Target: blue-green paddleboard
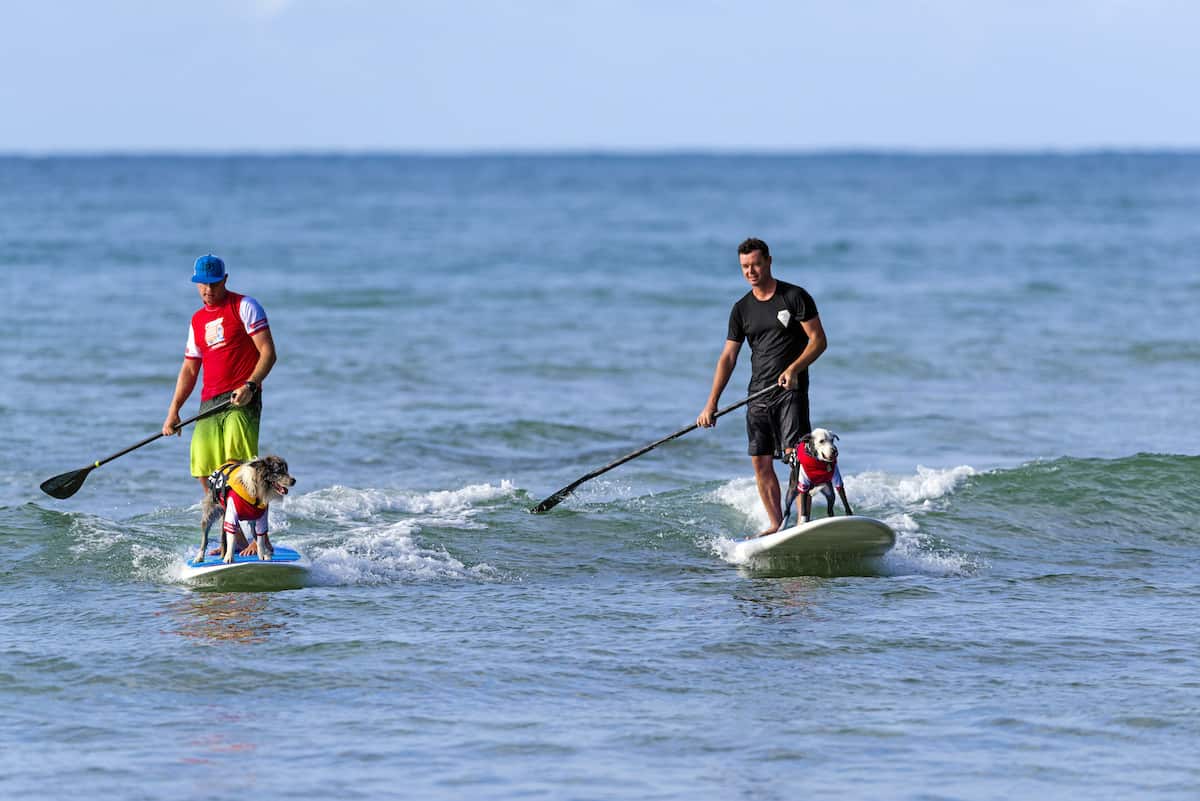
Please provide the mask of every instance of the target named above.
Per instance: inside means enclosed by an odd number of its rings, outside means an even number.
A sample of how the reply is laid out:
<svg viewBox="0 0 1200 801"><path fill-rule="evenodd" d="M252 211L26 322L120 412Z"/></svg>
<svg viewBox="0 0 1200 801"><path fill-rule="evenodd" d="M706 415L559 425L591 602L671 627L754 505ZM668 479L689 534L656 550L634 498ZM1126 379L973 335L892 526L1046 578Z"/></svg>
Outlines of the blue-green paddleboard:
<svg viewBox="0 0 1200 801"><path fill-rule="evenodd" d="M309 560L296 550L275 544L273 559L265 561L256 556L235 555L233 563L225 564L218 555L208 555L201 561L193 559L185 563L181 577L184 582L199 587L218 589L284 589L304 586L310 567Z"/></svg>

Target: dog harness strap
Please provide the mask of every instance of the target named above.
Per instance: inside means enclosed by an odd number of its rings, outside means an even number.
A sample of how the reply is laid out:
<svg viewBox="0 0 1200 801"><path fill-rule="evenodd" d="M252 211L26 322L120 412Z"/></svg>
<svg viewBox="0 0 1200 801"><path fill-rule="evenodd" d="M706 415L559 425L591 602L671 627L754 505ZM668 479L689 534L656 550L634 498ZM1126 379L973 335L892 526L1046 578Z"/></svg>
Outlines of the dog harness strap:
<svg viewBox="0 0 1200 801"><path fill-rule="evenodd" d="M229 492L229 481L233 471L242 463L236 460L229 460L211 474L207 480L213 501L223 508Z"/></svg>

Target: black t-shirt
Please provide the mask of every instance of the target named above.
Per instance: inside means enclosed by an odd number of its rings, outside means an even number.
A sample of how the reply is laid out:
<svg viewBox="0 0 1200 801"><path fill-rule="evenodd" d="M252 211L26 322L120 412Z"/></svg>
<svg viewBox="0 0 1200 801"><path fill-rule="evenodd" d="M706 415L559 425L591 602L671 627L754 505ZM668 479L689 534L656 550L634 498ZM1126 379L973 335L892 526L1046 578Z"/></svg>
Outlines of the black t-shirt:
<svg viewBox="0 0 1200 801"><path fill-rule="evenodd" d="M751 291L734 304L730 315L727 339L739 343L748 340L751 348L751 377L748 391L753 392L777 382L779 376L803 351L809 340L801 324L819 315L815 302L809 293L801 287L776 279L776 288L772 297L765 301L758 301Z"/></svg>

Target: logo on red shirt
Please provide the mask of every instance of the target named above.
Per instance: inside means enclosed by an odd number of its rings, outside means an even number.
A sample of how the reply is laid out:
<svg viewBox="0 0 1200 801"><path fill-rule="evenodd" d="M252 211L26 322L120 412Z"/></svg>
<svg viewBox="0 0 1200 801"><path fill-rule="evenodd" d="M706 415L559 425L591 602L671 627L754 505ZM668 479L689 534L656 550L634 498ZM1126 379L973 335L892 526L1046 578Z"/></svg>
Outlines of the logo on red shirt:
<svg viewBox="0 0 1200 801"><path fill-rule="evenodd" d="M220 346L225 344L224 322L223 318L217 318L206 323L205 328L205 341L207 346L211 348Z"/></svg>

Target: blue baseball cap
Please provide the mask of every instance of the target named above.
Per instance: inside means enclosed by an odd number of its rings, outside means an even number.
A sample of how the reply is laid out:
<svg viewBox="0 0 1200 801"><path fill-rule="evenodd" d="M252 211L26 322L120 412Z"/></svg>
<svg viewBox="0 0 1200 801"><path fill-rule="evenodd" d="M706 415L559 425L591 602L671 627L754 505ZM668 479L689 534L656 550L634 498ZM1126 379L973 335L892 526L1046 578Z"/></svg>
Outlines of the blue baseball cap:
<svg viewBox="0 0 1200 801"><path fill-rule="evenodd" d="M195 283L217 283L226 277L225 265L222 259L211 254L208 254L197 259L194 266L194 275L191 280Z"/></svg>

